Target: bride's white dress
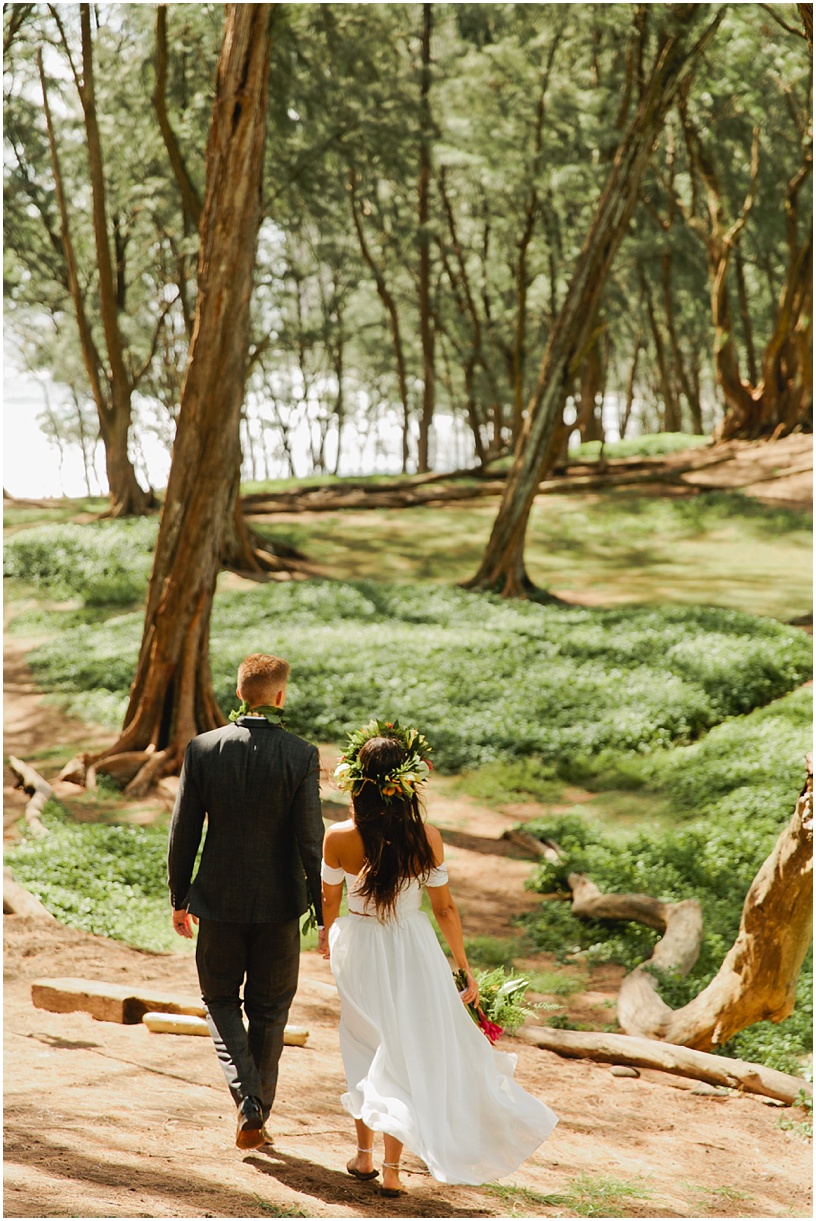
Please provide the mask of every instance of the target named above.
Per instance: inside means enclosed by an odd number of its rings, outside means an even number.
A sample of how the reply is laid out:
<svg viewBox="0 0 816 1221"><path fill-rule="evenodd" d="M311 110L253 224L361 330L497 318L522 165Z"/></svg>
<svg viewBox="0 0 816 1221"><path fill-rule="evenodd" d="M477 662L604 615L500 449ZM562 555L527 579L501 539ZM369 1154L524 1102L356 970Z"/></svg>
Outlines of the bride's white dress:
<svg viewBox="0 0 816 1221"><path fill-rule="evenodd" d="M376 1131L392 1135L421 1158L438 1182L478 1185L510 1174L548 1137L558 1120L553 1111L512 1080L518 1057L495 1049L469 1016L458 994L452 972L428 917L420 910L421 884L414 880L400 892L395 916L383 924L354 891L356 876L324 864L321 874L331 884L347 881L349 914L336 920L329 933L331 967L341 999L340 1043L349 1090L340 1100L351 1115ZM449 880L443 865L427 879L426 886L443 885Z"/></svg>

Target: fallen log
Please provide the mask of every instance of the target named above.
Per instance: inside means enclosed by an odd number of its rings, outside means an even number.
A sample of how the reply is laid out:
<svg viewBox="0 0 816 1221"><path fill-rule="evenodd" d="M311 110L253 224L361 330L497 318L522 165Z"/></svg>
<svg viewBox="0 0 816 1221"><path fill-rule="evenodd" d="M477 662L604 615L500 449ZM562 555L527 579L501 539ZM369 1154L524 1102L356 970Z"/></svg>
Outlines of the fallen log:
<svg viewBox="0 0 816 1221"><path fill-rule="evenodd" d="M534 857L539 858L545 858L547 854L544 843L530 833L519 829L507 829L502 833L501 838L510 842Z"/></svg>
<svg viewBox="0 0 816 1221"><path fill-rule="evenodd" d="M46 803L54 795L50 785L37 771L15 756L9 756L9 767L18 779L17 788L22 788L30 797L25 809L25 819L31 833L39 838L48 834L48 830L42 823L39 817Z"/></svg>
<svg viewBox="0 0 816 1221"><path fill-rule="evenodd" d="M54 921L55 917L48 910L37 897L15 882L10 869L4 867L3 876L3 914L38 918Z"/></svg>
<svg viewBox="0 0 816 1221"><path fill-rule="evenodd" d="M151 1032L210 1037L210 1032L206 1020L200 1016L159 1012L148 1012L143 1015L142 1022ZM305 1046L308 1040L309 1032L307 1028L285 1025L283 1041L285 1046Z"/></svg>
<svg viewBox="0 0 816 1221"><path fill-rule="evenodd" d="M812 1085L803 1079L759 1064L726 1058L676 1045L622 1034L559 1030L542 1027L522 1027L515 1036L541 1049L548 1050L565 1057L587 1059L598 1062L656 1069L677 1075L761 1095L794 1105L803 1093L812 1098Z"/></svg>

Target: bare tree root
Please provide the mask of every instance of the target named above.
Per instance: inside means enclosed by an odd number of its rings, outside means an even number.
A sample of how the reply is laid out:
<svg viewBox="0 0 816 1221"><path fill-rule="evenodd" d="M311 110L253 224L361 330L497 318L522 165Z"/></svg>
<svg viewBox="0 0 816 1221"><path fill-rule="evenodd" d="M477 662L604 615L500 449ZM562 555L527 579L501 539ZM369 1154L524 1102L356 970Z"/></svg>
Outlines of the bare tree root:
<svg viewBox="0 0 816 1221"><path fill-rule="evenodd" d="M9 756L9 766L18 781L15 787L23 789L31 797L26 806L24 817L30 832L37 837L42 837L48 834L48 829L41 823L40 816L46 803L53 795L53 790L46 780L34 769L15 756Z"/></svg>

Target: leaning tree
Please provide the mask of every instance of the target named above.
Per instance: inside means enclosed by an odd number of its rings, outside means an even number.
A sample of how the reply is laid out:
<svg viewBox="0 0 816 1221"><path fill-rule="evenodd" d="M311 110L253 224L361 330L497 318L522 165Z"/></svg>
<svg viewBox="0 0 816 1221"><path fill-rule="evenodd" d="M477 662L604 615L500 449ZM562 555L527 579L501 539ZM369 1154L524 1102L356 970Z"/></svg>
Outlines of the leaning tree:
<svg viewBox="0 0 816 1221"><path fill-rule="evenodd" d="M240 449L239 430L249 343L249 314L261 204L272 8L263 4L228 4L206 157L206 184L201 216L197 305L170 472L149 586L142 643L123 728L117 743L88 763L127 782L130 794L143 793L156 779L179 769L187 743L194 735L225 723L213 691L209 657L210 615L223 545L232 517Z"/></svg>
<svg viewBox="0 0 816 1221"><path fill-rule="evenodd" d="M466 587L492 589L508 597L528 596L535 591L523 561L527 523L539 483L556 459L560 447L563 409L574 379L596 337L594 329L599 301L618 249L626 233L638 199L641 181L668 111L721 22L725 10L720 9L693 41L702 19L708 16L708 7L688 4L671 7L661 34L656 57L636 111L620 145L572 275L567 296L553 324L498 513L480 567Z"/></svg>

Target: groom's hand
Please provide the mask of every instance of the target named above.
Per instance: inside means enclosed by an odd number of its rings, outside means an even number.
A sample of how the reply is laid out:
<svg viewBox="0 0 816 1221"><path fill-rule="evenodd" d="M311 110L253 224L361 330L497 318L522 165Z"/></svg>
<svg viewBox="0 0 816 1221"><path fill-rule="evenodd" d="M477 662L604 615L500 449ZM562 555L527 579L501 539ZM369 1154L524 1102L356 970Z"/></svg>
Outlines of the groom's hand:
<svg viewBox="0 0 816 1221"><path fill-rule="evenodd" d="M187 938L193 938L192 922L198 924L198 917L189 915L188 910L174 910L172 916L172 920L174 931L180 936Z"/></svg>

